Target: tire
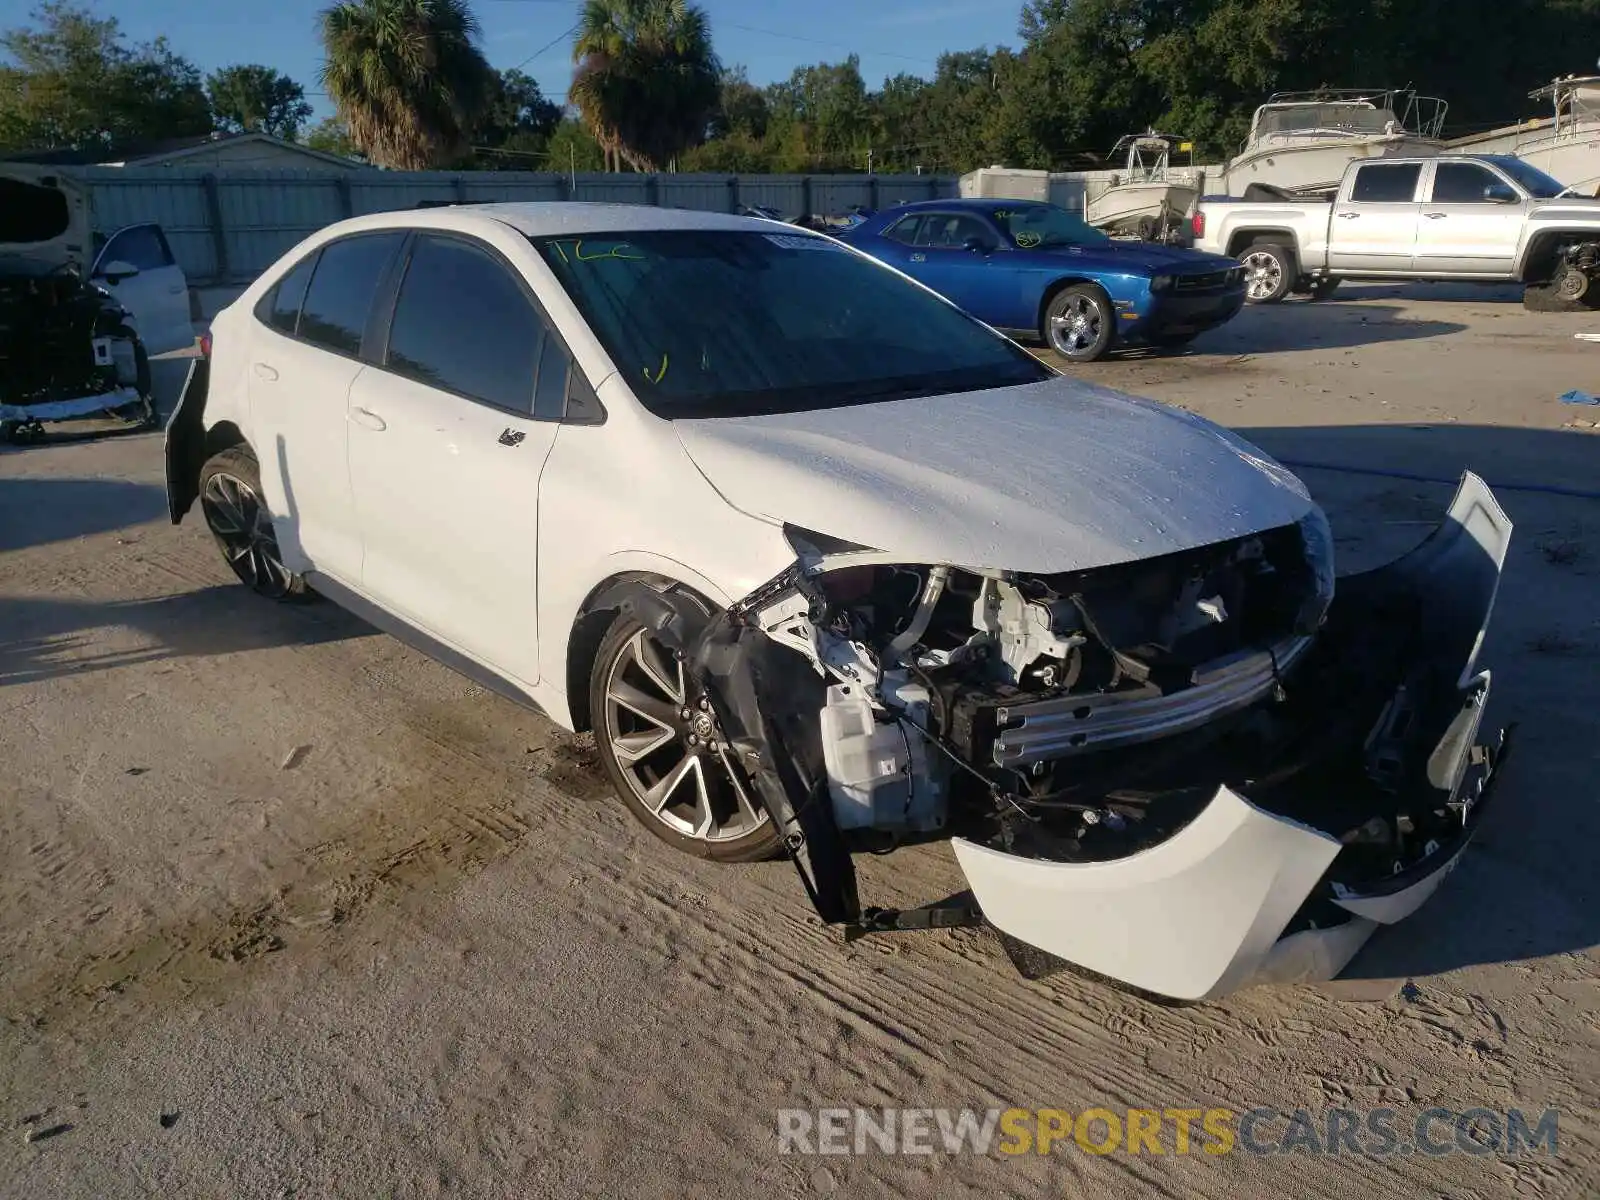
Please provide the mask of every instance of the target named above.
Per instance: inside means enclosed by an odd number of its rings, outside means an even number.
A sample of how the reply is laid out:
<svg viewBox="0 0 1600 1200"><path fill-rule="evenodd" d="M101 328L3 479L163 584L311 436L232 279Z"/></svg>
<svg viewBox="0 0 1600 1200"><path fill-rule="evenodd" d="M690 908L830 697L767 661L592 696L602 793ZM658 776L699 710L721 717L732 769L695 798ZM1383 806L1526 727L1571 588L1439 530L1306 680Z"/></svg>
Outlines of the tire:
<svg viewBox="0 0 1600 1200"><path fill-rule="evenodd" d="M1115 311L1106 292L1095 284L1075 284L1064 288L1049 299L1041 324L1041 336L1049 347L1071 362L1091 362L1103 357L1110 349L1115 336Z"/></svg>
<svg viewBox="0 0 1600 1200"><path fill-rule="evenodd" d="M1554 278L1547 283L1538 285L1530 284L1525 287L1523 298L1524 307L1532 311L1548 313L1576 313L1589 312L1600 306L1600 287L1589 277L1570 265L1562 264Z"/></svg>
<svg viewBox="0 0 1600 1200"><path fill-rule="evenodd" d="M1315 302L1325 301L1331 298L1338 288L1341 281L1336 279L1319 279L1312 284L1308 291L1310 301Z"/></svg>
<svg viewBox="0 0 1600 1200"><path fill-rule="evenodd" d="M684 668L636 618L620 613L601 641L590 677L590 711L598 753L610 782L634 818L656 837L678 850L699 858L728 863L754 862L772 857L781 849L781 835L758 800L730 777L711 745L721 736ZM673 594L680 610L691 607L709 619L710 607L680 591ZM652 807L651 790L665 784L659 807Z"/></svg>
<svg viewBox="0 0 1600 1200"><path fill-rule="evenodd" d="M234 446L207 459L200 472L199 496L202 513L225 559L240 581L264 598L287 603L306 602L314 597L303 575L292 572L283 564L269 513L265 507L257 460L247 446Z"/></svg>
<svg viewBox="0 0 1600 1200"><path fill-rule="evenodd" d="M1253 304L1269 304L1281 302L1290 292L1299 276L1294 250L1275 243L1256 243L1246 248L1239 260L1246 268L1246 302Z"/></svg>

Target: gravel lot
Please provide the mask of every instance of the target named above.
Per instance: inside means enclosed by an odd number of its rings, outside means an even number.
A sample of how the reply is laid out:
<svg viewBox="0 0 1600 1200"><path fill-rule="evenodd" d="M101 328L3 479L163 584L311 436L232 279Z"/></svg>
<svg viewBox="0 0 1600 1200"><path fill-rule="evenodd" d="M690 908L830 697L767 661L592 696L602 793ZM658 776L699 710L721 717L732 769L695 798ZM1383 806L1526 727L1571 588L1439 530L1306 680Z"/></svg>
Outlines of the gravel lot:
<svg viewBox="0 0 1600 1200"><path fill-rule="evenodd" d="M1521 741L1482 833L1440 893L1411 923L1379 935L1337 985L1250 991L1221 1003L1167 1009L1071 974L1024 982L986 933L956 931L844 942L816 922L788 864L724 868L668 853L608 798L588 747L325 605L278 610L235 586L199 522L166 522L158 437L147 435L0 450L0 1186L6 1196L809 1196L1588 1197L1600 1189L1595 1109L1600 1077L1600 504L1538 488L1600 488L1600 409L1557 403L1568 388L1600 389L1600 346L1573 340L1600 317L1537 317L1494 290L1347 288L1334 303L1250 310L1181 357L1131 357L1082 370L1086 377L1191 408L1239 429L1302 471L1330 512L1347 568L1378 563L1418 541L1449 499L1451 486L1325 466L1452 480L1467 465L1489 478L1518 526L1485 659L1496 672L1496 721L1521 721ZM1559 1156L1088 1155L1068 1143L1052 1155L779 1156L776 1109L853 1105L976 1108L1362 1107L1559 1110ZM868 902L917 904L960 886L947 847L930 846L860 863ZM156 364L169 406L184 365Z"/></svg>

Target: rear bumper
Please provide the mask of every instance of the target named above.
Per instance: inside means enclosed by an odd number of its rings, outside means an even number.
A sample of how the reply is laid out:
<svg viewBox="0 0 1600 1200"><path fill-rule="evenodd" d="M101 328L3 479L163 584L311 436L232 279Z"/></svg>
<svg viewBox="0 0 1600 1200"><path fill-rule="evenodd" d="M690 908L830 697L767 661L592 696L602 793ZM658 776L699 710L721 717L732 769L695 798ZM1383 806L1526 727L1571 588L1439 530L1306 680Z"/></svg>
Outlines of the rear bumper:
<svg viewBox="0 0 1600 1200"><path fill-rule="evenodd" d="M1490 690L1489 672L1476 673L1477 655L1492 607L1512 527L1482 481L1468 475L1438 530L1411 554L1350 588L1355 603L1387 587L1420 597L1427 623L1414 648L1418 661L1437 670L1456 709L1436 708L1448 721L1422 744L1408 745L1396 767L1391 714L1404 708L1403 687L1390 706L1361 716L1357 729L1370 732L1333 747L1331 768L1350 779L1350 800L1359 809L1370 795L1392 796L1396 812L1449 811L1454 827L1403 853L1391 871L1376 879L1331 832L1297 819L1295 794L1271 793L1272 811L1231 787L1219 786L1193 819L1166 840L1122 859L1090 863L1027 857L957 838L953 849L986 920L1008 935L1049 954L1149 992L1189 1000L1216 997L1257 982L1295 982L1333 978L1377 928L1408 917L1438 889L1477 830L1501 760L1500 745L1480 745L1480 726Z"/></svg>

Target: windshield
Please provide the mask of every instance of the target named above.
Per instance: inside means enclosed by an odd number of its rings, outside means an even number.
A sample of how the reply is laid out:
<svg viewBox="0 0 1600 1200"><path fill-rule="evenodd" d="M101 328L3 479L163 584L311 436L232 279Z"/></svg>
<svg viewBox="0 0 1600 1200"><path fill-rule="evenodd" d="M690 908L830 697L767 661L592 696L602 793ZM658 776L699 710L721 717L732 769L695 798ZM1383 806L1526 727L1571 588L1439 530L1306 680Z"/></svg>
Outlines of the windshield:
<svg viewBox="0 0 1600 1200"><path fill-rule="evenodd" d="M815 235L712 230L656 230L628 234L533 239L535 245L648 410L667 418L737 416L805 410L1032 383L1055 374L1023 350L900 275L831 239Z"/></svg>
<svg viewBox="0 0 1600 1200"><path fill-rule="evenodd" d="M995 210L992 215L1018 248L1029 249L1045 246L1096 245L1109 241L1107 235L1087 224L1079 215L1054 205L1034 204L1011 209Z"/></svg>
<svg viewBox="0 0 1600 1200"><path fill-rule="evenodd" d="M1507 155L1484 156L1484 161L1491 163L1508 175L1534 198L1554 198L1564 190L1563 185L1552 177L1521 159Z"/></svg>
<svg viewBox="0 0 1600 1200"><path fill-rule="evenodd" d="M1254 136L1312 130L1340 130L1355 133L1381 134L1398 123L1395 113L1387 108L1379 108L1368 102L1294 104L1282 107L1264 107L1257 118Z"/></svg>

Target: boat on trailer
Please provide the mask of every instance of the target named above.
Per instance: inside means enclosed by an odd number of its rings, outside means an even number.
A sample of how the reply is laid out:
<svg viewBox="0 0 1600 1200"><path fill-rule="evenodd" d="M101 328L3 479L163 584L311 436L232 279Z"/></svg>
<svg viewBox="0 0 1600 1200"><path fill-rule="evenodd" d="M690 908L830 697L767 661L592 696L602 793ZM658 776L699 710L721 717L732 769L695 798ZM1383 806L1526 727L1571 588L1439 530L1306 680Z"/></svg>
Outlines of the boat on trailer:
<svg viewBox="0 0 1600 1200"><path fill-rule="evenodd" d="M1600 195L1600 75L1579 76L1571 75L1528 93L1530 99L1550 103L1553 115L1454 139L1447 146L1454 153L1512 154L1536 167L1563 184L1572 195Z"/></svg>
<svg viewBox="0 0 1600 1200"><path fill-rule="evenodd" d="M1111 150L1111 157L1126 155L1123 174L1114 175L1106 188L1085 201L1086 222L1113 235L1136 236L1146 241L1164 240L1179 227L1200 190L1200 178L1193 168L1174 168L1170 161L1174 147L1192 148L1192 143L1172 135L1158 133L1152 129L1142 134L1127 134Z"/></svg>
<svg viewBox="0 0 1600 1200"><path fill-rule="evenodd" d="M1254 113L1249 136L1240 153L1223 166L1227 195L1244 198L1252 185L1264 185L1285 194L1307 196L1330 194L1337 189L1349 162L1356 159L1437 154L1445 148L1440 136L1448 106L1441 98L1419 96L1409 89L1336 89L1275 93Z"/></svg>

